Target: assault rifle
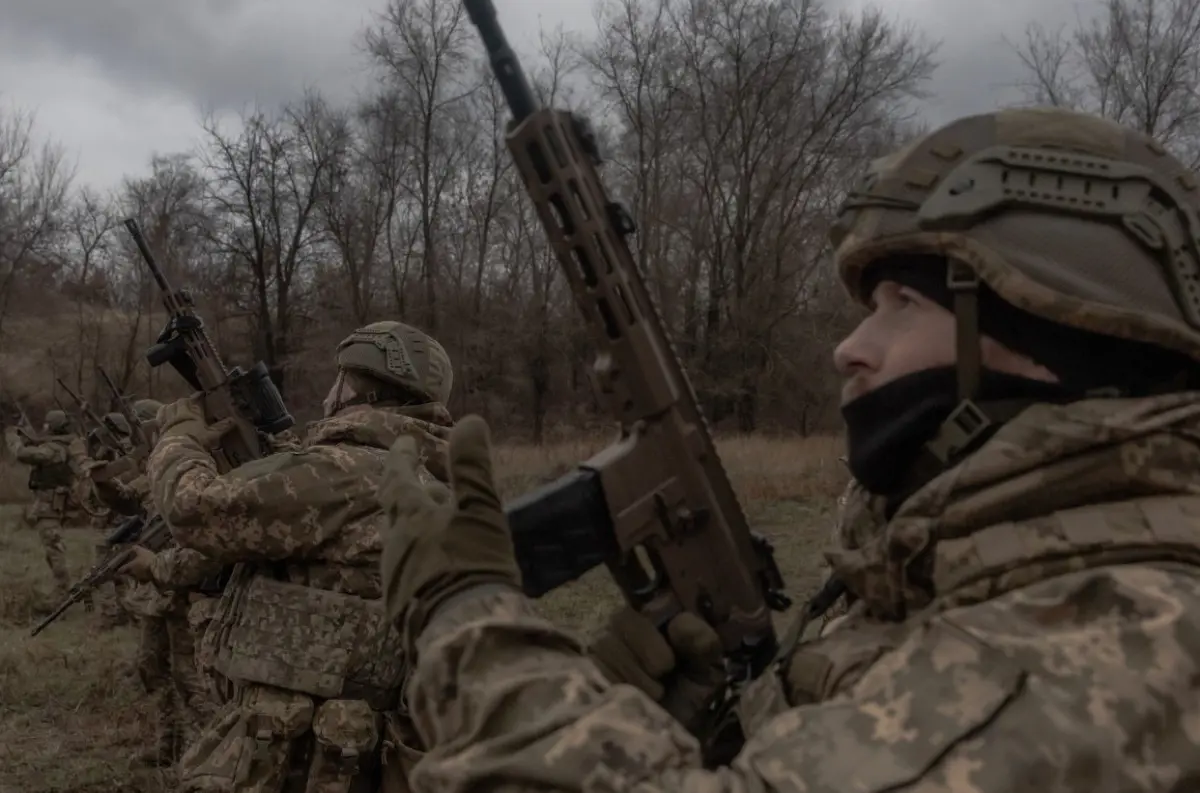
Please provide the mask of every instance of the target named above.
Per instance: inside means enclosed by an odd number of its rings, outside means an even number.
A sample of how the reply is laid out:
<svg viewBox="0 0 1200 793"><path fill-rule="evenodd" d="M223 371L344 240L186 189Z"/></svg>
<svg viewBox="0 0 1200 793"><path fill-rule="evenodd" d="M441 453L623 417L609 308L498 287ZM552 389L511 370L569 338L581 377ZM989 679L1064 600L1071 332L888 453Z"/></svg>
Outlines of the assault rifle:
<svg viewBox="0 0 1200 793"><path fill-rule="evenodd" d="M92 424L97 432L100 441L119 455L123 455L126 451L126 446L112 429L91 407L89 403L65 384L61 378L56 378L57 383L75 402L82 415Z"/></svg>
<svg viewBox="0 0 1200 793"><path fill-rule="evenodd" d="M104 369L98 366L96 369L110 390L119 410L129 424L133 439L135 456L140 458L149 454L150 444L141 421L131 407L126 399Z"/></svg>
<svg viewBox="0 0 1200 793"><path fill-rule="evenodd" d="M101 560L94 565L82 579L71 587L67 595L57 607L31 630L30 636L36 636L65 613L71 606L83 600L99 586L115 577L120 568L135 556L134 545L139 545L155 552L162 550L170 541L170 535L164 521L157 516L147 520L143 514L126 518L105 540L104 544L112 549Z"/></svg>
<svg viewBox="0 0 1200 793"><path fill-rule="evenodd" d="M39 432L28 416L19 399L15 401L19 416L17 427L17 431L27 439L31 441L36 441L39 436Z"/></svg>
<svg viewBox="0 0 1200 793"><path fill-rule="evenodd" d="M625 238L636 230L627 210L609 197L596 169L602 163L595 138L582 119L568 112L540 106L498 24L492 0L463 0L468 14L480 35L512 115L506 134L507 145L597 348L593 374L601 398L621 428L618 441L559 480L508 504L506 510L527 594L536 598L603 562L630 603L661 626L685 609L703 617L719 634L726 656L732 690L770 665L779 647L770 612L790 606L769 542L752 533L721 462L692 387L670 342Z"/></svg>
<svg viewBox="0 0 1200 793"><path fill-rule="evenodd" d="M195 314L193 300L187 292L173 290L155 260L135 219L125 219L124 225L131 236L161 293L168 320L153 346L145 354L151 368L169 363L194 390L201 392L206 420L211 424L227 418L234 420L234 429L223 438L214 454L219 470L225 472L271 452L265 433L280 433L295 424L264 364L260 360L248 372L238 368L226 369L208 338L202 320Z"/></svg>

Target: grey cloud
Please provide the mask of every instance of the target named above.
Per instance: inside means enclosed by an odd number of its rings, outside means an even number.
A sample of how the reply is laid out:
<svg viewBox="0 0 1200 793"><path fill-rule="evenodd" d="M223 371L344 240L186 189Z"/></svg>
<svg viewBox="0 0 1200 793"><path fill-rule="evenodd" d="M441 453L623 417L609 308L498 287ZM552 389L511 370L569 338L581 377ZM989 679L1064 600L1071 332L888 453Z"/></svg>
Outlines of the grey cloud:
<svg viewBox="0 0 1200 793"><path fill-rule="evenodd" d="M0 37L9 56L57 53L60 57L84 59L99 73L114 82L152 92L165 91L185 96L198 104L220 108L235 108L257 101L272 103L291 97L304 86L316 84L326 93L346 94L361 77L365 62L354 44L357 33L370 20L370 0L264 0L187 0L6 0Z"/></svg>
<svg viewBox="0 0 1200 793"><path fill-rule="evenodd" d="M1031 21L1052 30L1064 25L1070 27L1093 12L1094 5L1082 5L1071 0L894 0L884 6L890 14L910 22L940 44L936 59L940 65L928 88L931 95L924 108L926 119L933 125L964 115L985 112L1020 100L1023 96L1017 86L1026 76L1012 45L1024 43L1026 27Z"/></svg>
<svg viewBox="0 0 1200 793"><path fill-rule="evenodd" d="M344 98L366 79L367 61L356 45L359 34L385 0L0 0L4 10L0 41L9 56L48 50L65 57L86 59L96 71L115 83L152 92L170 92L206 108L237 109L256 101L271 105L295 96L303 87L314 85L327 95ZM926 107L930 122L985 109L1015 98L1010 86L1022 76L1015 56L1002 38L1020 39L1028 19L1052 26L1073 21L1082 7L1070 0L875 0L891 17L907 21L941 43L938 60L942 63L930 88L932 96ZM592 30L591 3L586 0L496 0L502 20L516 43L532 43L538 27L560 24L581 31ZM865 0L833 0L838 6L862 6Z"/></svg>

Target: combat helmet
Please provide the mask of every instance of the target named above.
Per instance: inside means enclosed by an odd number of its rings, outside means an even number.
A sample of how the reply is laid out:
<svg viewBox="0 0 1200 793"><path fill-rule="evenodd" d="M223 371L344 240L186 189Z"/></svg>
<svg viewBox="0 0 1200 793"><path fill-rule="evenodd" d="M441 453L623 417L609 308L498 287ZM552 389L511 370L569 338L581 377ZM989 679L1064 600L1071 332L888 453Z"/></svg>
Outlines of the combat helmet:
<svg viewBox="0 0 1200 793"><path fill-rule="evenodd" d="M138 399L131 407L134 414L139 421L144 422L151 422L155 420L162 403L152 399Z"/></svg>
<svg viewBox="0 0 1200 793"><path fill-rule="evenodd" d="M394 321L380 321L358 329L340 343L337 348L337 367L342 371L359 373L423 402L436 402L445 404L449 398L453 383L453 373L449 357L444 348L430 336L408 325Z"/></svg>
<svg viewBox="0 0 1200 793"><path fill-rule="evenodd" d="M45 414L45 419L46 431L55 434L64 434L70 431L70 420L66 412L60 409L52 409Z"/></svg>
<svg viewBox="0 0 1200 793"><path fill-rule="evenodd" d="M853 299L866 305L863 271L874 263L899 255L932 254L926 260L943 264L957 325L959 404L930 449L947 460L993 423L972 401L980 381L981 355L977 297L984 285L1012 306L1036 317L1082 331L1174 351L1184 360L1200 361L1200 216L1196 178L1151 137L1097 117L1056 108L1011 109L958 119L871 164L865 177L844 203L830 235L838 274Z"/></svg>
<svg viewBox="0 0 1200 793"><path fill-rule="evenodd" d="M127 419L124 415L118 412L112 412L107 414L103 417L103 421L106 427L118 434L125 437L130 436L132 431Z"/></svg>

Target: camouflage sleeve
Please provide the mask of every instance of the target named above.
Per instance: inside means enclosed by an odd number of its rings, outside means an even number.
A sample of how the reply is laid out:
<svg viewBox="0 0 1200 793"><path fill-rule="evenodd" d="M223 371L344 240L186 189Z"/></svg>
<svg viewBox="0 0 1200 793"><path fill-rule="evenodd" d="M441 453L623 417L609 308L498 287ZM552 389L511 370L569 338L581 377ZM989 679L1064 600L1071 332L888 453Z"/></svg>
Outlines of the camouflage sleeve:
<svg viewBox="0 0 1200 793"><path fill-rule="evenodd" d="M152 578L155 584L164 589L187 589L196 587L206 579L220 572L222 565L197 551L179 546L172 546L156 554L150 568Z"/></svg>
<svg viewBox="0 0 1200 793"><path fill-rule="evenodd" d="M105 479L101 481L93 480L93 488L99 500L106 506L121 514L136 514L143 506L149 493L149 481L144 475L140 475L127 483L116 477Z"/></svg>
<svg viewBox="0 0 1200 793"><path fill-rule="evenodd" d="M154 504L171 527L172 536L182 546L193 549L221 563L276 561L331 553L338 540L343 521L336 519L348 509L346 496L328 485L330 472L313 462L319 455L285 452L254 460L224 474L218 474L215 461L197 441L185 435L169 435L161 440L148 459L147 470Z"/></svg>
<svg viewBox="0 0 1200 793"><path fill-rule="evenodd" d="M34 444L25 442L18 437L18 443L11 446L14 456L19 462L29 465L52 465L69 461L68 450L58 443L48 443Z"/></svg>
<svg viewBox="0 0 1200 793"><path fill-rule="evenodd" d="M513 592L466 599L438 615L417 643L418 659L410 691L410 704L421 739L430 750L412 773L414 788L443 791L496 790L756 793L777 790L836 793L867 791L1012 793L1029 790L1030 780L1049 772L1055 791L1091 791L1119 767L1107 758L1125 733L1115 728L1120 715L1089 697L1091 683L1073 686L1075 697L1064 697L1064 684L1052 678L1034 679L1018 662L949 619L933 620L895 650L881 657L847 694L816 704L788 708L759 724L731 766L705 771L695 740L640 691L626 685L610 686L569 636L536 615L527 600ZM1066 664L1082 662L1068 653L1061 657ZM1076 766L1096 771L1070 776ZM1096 706L1109 715L1097 719Z"/></svg>
<svg viewBox="0 0 1200 793"><path fill-rule="evenodd" d="M68 445L67 450L67 460L71 465L73 471L79 476L85 475L90 458L87 452L87 446L85 441L81 438L73 438Z"/></svg>
<svg viewBox="0 0 1200 793"><path fill-rule="evenodd" d="M5 442L10 455L15 458L24 444L24 440L16 427L7 427L4 432Z"/></svg>

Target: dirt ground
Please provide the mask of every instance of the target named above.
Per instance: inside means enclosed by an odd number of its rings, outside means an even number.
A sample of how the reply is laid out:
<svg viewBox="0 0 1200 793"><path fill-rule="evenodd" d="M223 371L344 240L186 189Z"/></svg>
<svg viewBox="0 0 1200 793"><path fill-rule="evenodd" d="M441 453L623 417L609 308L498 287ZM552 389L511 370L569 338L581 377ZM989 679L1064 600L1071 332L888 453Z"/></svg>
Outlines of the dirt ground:
<svg viewBox="0 0 1200 793"><path fill-rule="evenodd" d="M50 604L50 579L36 534L19 526L17 506L0 507L0 793L112 793L131 791L154 793L171 790L168 776L139 767L129 758L152 740L155 719L132 671L135 631L131 626L100 631L97 618L78 605L36 638L27 636L37 606ZM801 447L794 442L734 441L722 443L722 451L752 523L773 542L791 594L798 602L819 584L822 568L820 552L830 532L832 503L843 478L835 464L836 446L833 442ZM601 625L620 597L601 569L542 601L549 617L587 633ZM510 495L560 472L569 460L581 459L591 452L576 445L547 455L546 450L512 449L497 452L503 470L517 472L502 478L501 488ZM77 578L89 566L96 535L82 528L66 532L70 564Z"/></svg>

